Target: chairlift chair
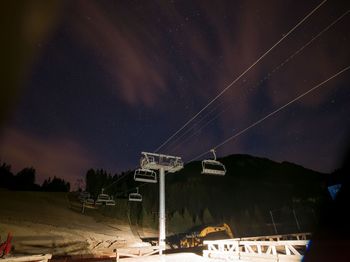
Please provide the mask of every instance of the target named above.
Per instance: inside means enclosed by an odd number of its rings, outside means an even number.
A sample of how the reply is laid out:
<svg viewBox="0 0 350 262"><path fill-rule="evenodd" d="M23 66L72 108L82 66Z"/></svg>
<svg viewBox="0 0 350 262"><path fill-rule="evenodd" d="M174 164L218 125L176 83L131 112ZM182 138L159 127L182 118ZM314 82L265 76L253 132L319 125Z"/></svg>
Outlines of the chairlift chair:
<svg viewBox="0 0 350 262"><path fill-rule="evenodd" d="M115 205L115 201L113 199L112 200L108 194L103 194L104 190L102 187L102 193L98 195L98 196L95 202L95 205L104 205L102 204L109 205Z"/></svg>
<svg viewBox="0 0 350 262"><path fill-rule="evenodd" d="M225 175L226 173L226 169L224 165L220 162L216 160L216 156L215 151L213 148L211 151L213 153L214 157L214 159L210 160L203 160L202 163L202 170L201 174L216 175Z"/></svg>
<svg viewBox="0 0 350 262"><path fill-rule="evenodd" d="M95 205L102 205L106 203L109 199L109 195L105 194L101 193L103 194L99 194L95 202Z"/></svg>
<svg viewBox="0 0 350 262"><path fill-rule="evenodd" d="M99 194L99 195L95 202L95 205L103 205L103 204L107 206L115 206L115 200L112 199L108 196L110 195L104 194Z"/></svg>
<svg viewBox="0 0 350 262"><path fill-rule="evenodd" d="M139 194L138 186L136 189L136 193L130 193L129 196L129 201L136 202L142 202L142 196L143 195Z"/></svg>
<svg viewBox="0 0 350 262"><path fill-rule="evenodd" d="M173 167L171 172L174 173L172 172L176 172L180 170L184 167L184 164L180 158L176 158L175 160L171 160L170 162Z"/></svg>
<svg viewBox="0 0 350 262"><path fill-rule="evenodd" d="M155 171L147 169L144 169L143 168L135 170L134 175L134 180L140 182L153 183L157 183L157 177Z"/></svg>
<svg viewBox="0 0 350 262"><path fill-rule="evenodd" d="M86 199L84 203L90 205L94 205L95 203L94 199L90 198Z"/></svg>

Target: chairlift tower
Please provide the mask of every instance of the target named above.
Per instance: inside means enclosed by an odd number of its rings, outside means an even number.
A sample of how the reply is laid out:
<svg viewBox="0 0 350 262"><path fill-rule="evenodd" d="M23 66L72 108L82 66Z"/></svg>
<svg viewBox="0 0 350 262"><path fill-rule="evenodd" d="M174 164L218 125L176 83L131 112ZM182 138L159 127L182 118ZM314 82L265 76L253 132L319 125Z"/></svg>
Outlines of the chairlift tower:
<svg viewBox="0 0 350 262"><path fill-rule="evenodd" d="M167 155L151 153L145 152L141 152L142 156L140 160L140 165L142 169L155 170L159 170L159 242L159 255L161 255L165 249L166 232L165 227L166 227L165 206L165 172L173 173L178 171L182 169L184 165L180 157L178 157Z"/></svg>

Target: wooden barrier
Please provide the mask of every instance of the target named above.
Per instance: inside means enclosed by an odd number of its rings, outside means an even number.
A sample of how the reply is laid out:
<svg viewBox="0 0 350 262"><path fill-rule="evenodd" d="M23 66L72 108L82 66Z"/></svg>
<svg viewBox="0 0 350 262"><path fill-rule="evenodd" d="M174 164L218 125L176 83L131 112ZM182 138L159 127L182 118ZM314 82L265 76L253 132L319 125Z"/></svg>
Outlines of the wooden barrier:
<svg viewBox="0 0 350 262"><path fill-rule="evenodd" d="M276 235L262 236L248 237L238 238L241 240L259 240L263 241L264 240L271 241L290 240L309 240L311 237L311 233L305 232L307 233L302 233L286 234Z"/></svg>
<svg viewBox="0 0 350 262"><path fill-rule="evenodd" d="M304 253L308 244L308 240L292 240L268 241L252 240L248 241L237 239L232 239L228 240L204 241L204 244L208 246L208 249L203 251L203 256L207 258L222 259L232 261L240 261L238 260L247 261L301 261Z"/></svg>
<svg viewBox="0 0 350 262"><path fill-rule="evenodd" d="M38 262L48 262L52 257L52 255L50 254L44 254L40 255L35 255L17 256L12 256L7 258L3 258L1 260L0 258L1 262L29 262L33 261Z"/></svg>

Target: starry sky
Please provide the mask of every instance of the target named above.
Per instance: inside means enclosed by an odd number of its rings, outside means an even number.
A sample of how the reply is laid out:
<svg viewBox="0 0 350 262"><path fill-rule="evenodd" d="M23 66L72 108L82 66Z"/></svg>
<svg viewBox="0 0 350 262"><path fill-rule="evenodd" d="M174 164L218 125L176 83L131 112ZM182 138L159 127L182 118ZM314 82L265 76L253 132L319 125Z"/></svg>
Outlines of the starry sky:
<svg viewBox="0 0 350 262"><path fill-rule="evenodd" d="M26 7L21 19L15 18L21 31L31 46L30 62L27 63L12 106L7 109L6 120L1 123L0 144L0 160L12 165L14 172L31 165L37 170L37 183L50 176L57 176L73 182L83 176L89 168L102 168L113 174L138 167L141 150L153 152L295 26L322 1L235 0L229 1L120 1L104 0L100 1L63 1L51 8ZM326 1L316 11L177 135L161 148L160 153L180 156L187 161L214 147L223 141L336 73L350 64L350 17L348 1ZM233 154L250 154L278 161L290 161L321 172L330 172L339 166L349 138L350 108L349 70L336 77L318 89L218 149L218 156Z"/></svg>

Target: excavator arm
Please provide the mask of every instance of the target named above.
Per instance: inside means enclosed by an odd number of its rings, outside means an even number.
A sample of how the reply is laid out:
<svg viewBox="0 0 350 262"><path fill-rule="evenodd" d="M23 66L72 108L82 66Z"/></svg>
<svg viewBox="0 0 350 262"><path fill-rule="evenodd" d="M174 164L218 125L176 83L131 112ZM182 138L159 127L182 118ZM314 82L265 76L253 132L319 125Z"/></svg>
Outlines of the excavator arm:
<svg viewBox="0 0 350 262"><path fill-rule="evenodd" d="M225 232L229 237L230 238L234 238L231 228L225 223L221 224L223 225L214 226L210 226L206 227L202 230L196 235L187 236L180 241L180 246L184 248L192 247L196 247L197 246L202 245L203 241L204 238L208 235L212 233L219 232Z"/></svg>
<svg viewBox="0 0 350 262"><path fill-rule="evenodd" d="M209 226L205 228L199 233L199 237L203 238L204 237L211 233L218 232L220 232L225 231L227 235L231 238L233 238L233 234L229 226L225 223L219 226Z"/></svg>

